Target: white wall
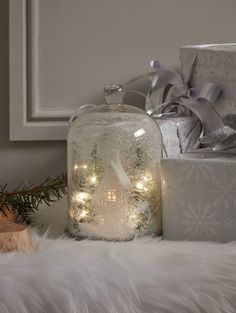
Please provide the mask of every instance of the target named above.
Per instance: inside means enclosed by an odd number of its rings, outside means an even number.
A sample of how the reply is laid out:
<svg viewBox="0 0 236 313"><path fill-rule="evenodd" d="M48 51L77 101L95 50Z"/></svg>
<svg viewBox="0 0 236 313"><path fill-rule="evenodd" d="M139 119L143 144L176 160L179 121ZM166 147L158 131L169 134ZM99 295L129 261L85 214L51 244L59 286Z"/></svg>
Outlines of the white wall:
<svg viewBox="0 0 236 313"><path fill-rule="evenodd" d="M130 16L130 23L132 23L132 14L140 14L139 27L140 46L136 47L137 54L132 50L132 60L138 64L140 63L138 51L142 50L145 45L150 45L153 49L152 53L147 56L146 64L154 56L165 63L176 64L178 56L178 50L180 46L187 44L236 42L236 0L230 0L136 0L125 0L133 3L134 8L133 12ZM66 146L65 142L9 142L8 137L9 131L8 114L9 100L8 89L9 85L8 81L9 77L8 69L8 0L0 0L0 110L0 183L8 182L13 185L24 181L38 181L49 175L56 175L66 170ZM147 32L142 32L142 23L149 24L149 18L147 6L151 6L152 10L156 12L157 23L158 27ZM125 28L121 22L120 32L125 32ZM93 23L91 19L89 27L93 27ZM97 4L97 0L89 0L93 1ZM112 80L108 76L107 81ZM127 47L123 46L124 52ZM127 9L124 5L123 10ZM129 72L128 76L133 74ZM104 42L104 50L106 46ZM127 51L127 55L131 52Z"/></svg>

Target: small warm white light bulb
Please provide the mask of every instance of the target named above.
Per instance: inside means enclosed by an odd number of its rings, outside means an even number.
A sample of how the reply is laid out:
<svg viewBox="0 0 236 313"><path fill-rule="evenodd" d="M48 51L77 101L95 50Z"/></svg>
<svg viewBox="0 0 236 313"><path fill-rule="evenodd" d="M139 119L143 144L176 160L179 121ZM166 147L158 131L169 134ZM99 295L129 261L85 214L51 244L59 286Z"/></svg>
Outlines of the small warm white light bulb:
<svg viewBox="0 0 236 313"><path fill-rule="evenodd" d="M84 210L83 210L80 215L80 218L83 218L87 216L88 214L88 212Z"/></svg>
<svg viewBox="0 0 236 313"><path fill-rule="evenodd" d="M137 218L137 215L133 213L134 214L130 214L130 219L132 219L132 220Z"/></svg>
<svg viewBox="0 0 236 313"><path fill-rule="evenodd" d="M136 184L136 188L140 190L143 190L144 188L144 186L142 182L137 182Z"/></svg>
<svg viewBox="0 0 236 313"><path fill-rule="evenodd" d="M90 179L91 184L92 183L96 183L97 181L97 177L95 176L91 176Z"/></svg>
<svg viewBox="0 0 236 313"><path fill-rule="evenodd" d="M80 203L86 203L84 202L90 198L90 194L89 194L85 192L80 192L76 194L73 198L74 201Z"/></svg>
<svg viewBox="0 0 236 313"><path fill-rule="evenodd" d="M87 164L84 164L82 165L81 166L82 169L87 169Z"/></svg>
<svg viewBox="0 0 236 313"><path fill-rule="evenodd" d="M74 170L77 170L78 169L78 165L74 165Z"/></svg>

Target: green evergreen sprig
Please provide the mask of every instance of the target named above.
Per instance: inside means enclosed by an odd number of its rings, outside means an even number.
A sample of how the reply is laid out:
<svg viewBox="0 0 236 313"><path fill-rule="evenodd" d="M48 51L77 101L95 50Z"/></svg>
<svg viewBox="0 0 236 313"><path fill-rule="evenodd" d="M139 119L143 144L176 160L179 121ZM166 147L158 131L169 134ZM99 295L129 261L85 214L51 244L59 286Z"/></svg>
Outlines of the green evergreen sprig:
<svg viewBox="0 0 236 313"><path fill-rule="evenodd" d="M40 205L43 204L50 206L50 204L60 199L67 193L66 188L66 177L64 174L54 178L49 177L42 182L42 183L38 185L33 184L22 184L11 191L8 192L7 185L0 185L0 211L6 214L6 210L10 210L12 208L18 222L29 224L32 223L32 217L35 212L38 211Z"/></svg>

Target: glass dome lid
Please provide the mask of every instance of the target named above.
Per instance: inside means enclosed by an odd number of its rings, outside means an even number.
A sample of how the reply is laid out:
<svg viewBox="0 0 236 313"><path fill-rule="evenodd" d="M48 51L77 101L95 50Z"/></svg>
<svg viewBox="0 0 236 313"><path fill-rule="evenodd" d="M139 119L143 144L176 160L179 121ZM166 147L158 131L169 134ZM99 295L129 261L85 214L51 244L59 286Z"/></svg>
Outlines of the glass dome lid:
<svg viewBox="0 0 236 313"><path fill-rule="evenodd" d="M105 86L105 96L107 104L99 105L85 105L72 117L68 137L68 232L75 237L114 240L127 240L138 236L157 235L161 233L161 222L160 177L159 162L162 155L162 139L160 131L155 121L142 110L136 107L122 103L124 94L122 86L115 84Z"/></svg>
<svg viewBox="0 0 236 313"><path fill-rule="evenodd" d="M129 113L146 115L146 113L142 110L137 107L123 103L124 94L124 90L122 86L118 84L109 84L111 85L106 85L104 89L104 94L106 102L106 104L101 104L97 105L91 104L87 104L82 106L71 116L70 120L70 124L74 124L72 123L79 117L80 119L82 114L95 113L111 113L114 115L117 113Z"/></svg>

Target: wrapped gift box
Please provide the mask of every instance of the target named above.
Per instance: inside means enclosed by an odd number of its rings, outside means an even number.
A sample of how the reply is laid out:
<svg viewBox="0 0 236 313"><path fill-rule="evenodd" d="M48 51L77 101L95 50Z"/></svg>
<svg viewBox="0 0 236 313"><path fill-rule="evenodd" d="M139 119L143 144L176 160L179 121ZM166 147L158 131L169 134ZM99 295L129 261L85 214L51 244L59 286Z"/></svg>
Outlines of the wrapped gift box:
<svg viewBox="0 0 236 313"><path fill-rule="evenodd" d="M163 159L161 163L162 169L162 200L163 228L163 238L169 240L200 240L226 242L236 240L236 153L205 153L197 152L193 154L189 153L173 158Z"/></svg>
<svg viewBox="0 0 236 313"><path fill-rule="evenodd" d="M201 45L189 46L181 47L180 54L181 70L189 55L193 50L197 55L197 59L195 63L190 82L190 87L195 86L204 82L211 82L217 85L222 88L222 92L220 96L216 101L214 105L215 108L222 117L228 114L236 114L236 44L217 44L213 45Z"/></svg>
<svg viewBox="0 0 236 313"><path fill-rule="evenodd" d="M201 130L201 124L197 117L190 116L185 117L165 118L157 119L157 122L161 130L163 138L164 153L164 157L168 157L178 155L192 148L196 142L200 134Z"/></svg>

